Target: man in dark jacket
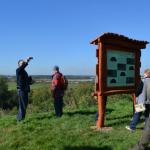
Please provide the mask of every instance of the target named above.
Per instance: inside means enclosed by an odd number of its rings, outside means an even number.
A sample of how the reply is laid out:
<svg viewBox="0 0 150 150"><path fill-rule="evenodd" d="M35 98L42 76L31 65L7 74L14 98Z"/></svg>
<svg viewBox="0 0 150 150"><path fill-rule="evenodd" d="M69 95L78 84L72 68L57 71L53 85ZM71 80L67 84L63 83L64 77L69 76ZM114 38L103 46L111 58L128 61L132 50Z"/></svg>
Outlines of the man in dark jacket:
<svg viewBox="0 0 150 150"><path fill-rule="evenodd" d="M27 105L28 103L28 94L30 91L30 84L28 74L25 70L26 66L27 66L29 61L32 59L33 59L33 57L29 57L25 60L19 60L18 63L18 68L16 70L17 86L19 101L19 108L17 116L17 121L20 121L25 118Z"/></svg>
<svg viewBox="0 0 150 150"><path fill-rule="evenodd" d="M54 66L53 70L52 81L51 85L51 89L54 99L54 104L55 112L57 117L61 117L63 113L63 101L64 91L61 84L61 79L62 75L59 71L59 67L58 66Z"/></svg>

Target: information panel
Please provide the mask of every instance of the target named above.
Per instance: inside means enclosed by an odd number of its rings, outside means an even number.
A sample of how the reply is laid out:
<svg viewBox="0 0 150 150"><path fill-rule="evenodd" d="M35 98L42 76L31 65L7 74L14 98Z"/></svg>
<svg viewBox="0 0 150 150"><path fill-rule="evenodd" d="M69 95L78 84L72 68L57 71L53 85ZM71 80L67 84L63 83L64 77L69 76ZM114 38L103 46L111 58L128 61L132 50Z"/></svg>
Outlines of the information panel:
<svg viewBox="0 0 150 150"><path fill-rule="evenodd" d="M107 85L108 87L117 86L134 86L135 80L135 53L131 52L128 52L116 50L107 50Z"/></svg>

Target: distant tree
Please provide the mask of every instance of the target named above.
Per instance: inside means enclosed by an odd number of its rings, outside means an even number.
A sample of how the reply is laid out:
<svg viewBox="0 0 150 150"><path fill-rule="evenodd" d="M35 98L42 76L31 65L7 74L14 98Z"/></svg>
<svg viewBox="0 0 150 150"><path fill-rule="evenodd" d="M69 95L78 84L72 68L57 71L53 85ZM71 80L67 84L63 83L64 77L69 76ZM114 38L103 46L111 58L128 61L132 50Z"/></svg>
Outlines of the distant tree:
<svg viewBox="0 0 150 150"><path fill-rule="evenodd" d="M8 81L6 77L0 76L0 108L5 109L11 109L15 106L17 105L17 92L12 90L13 91L9 91L8 88Z"/></svg>
<svg viewBox="0 0 150 150"><path fill-rule="evenodd" d="M7 78L1 76L0 79L0 107L3 108L3 104L6 100L8 95L8 89Z"/></svg>

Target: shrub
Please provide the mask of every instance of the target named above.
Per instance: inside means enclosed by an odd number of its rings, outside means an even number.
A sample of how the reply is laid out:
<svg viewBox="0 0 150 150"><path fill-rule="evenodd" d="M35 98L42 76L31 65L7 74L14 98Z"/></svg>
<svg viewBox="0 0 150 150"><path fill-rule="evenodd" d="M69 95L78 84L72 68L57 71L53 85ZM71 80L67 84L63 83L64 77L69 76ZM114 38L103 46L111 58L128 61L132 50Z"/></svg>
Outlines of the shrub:
<svg viewBox="0 0 150 150"><path fill-rule="evenodd" d="M29 99L30 101L28 102L34 106L30 106L30 109L34 107L36 107L36 109L34 110L39 111L50 111L52 109L52 105L53 101L52 96L48 88L37 88L39 89L35 89L31 91Z"/></svg>
<svg viewBox="0 0 150 150"><path fill-rule="evenodd" d="M94 87L94 83L88 82L81 82L77 83L72 83L70 86L70 83L68 89L65 93L64 100L64 105L65 107L70 109L75 108L75 109L78 108L85 107L83 108L89 107L96 104L96 100L91 96L91 94L93 91ZM27 110L29 112L35 112L50 111L54 109L53 102L54 99L53 98L49 88L46 86L41 86L43 87L36 88L32 90L31 91L29 95L29 104ZM17 106L18 106L18 100L17 91L15 90L8 91L8 89L7 80L3 78L3 79L0 80L0 82L2 86L0 86L1 89L0 90L1 97L0 102L0 108L5 109L12 109Z"/></svg>
<svg viewBox="0 0 150 150"><path fill-rule="evenodd" d="M3 106L8 96L8 88L7 79L4 77L0 77L0 107L3 108Z"/></svg>
<svg viewBox="0 0 150 150"><path fill-rule="evenodd" d="M93 105L95 105L96 101L95 102L94 97L91 96L91 94L93 91L93 83L83 82L85 83L79 83L73 86L66 91L64 99L64 103L66 107L71 107L75 108L84 107L89 107Z"/></svg>
<svg viewBox="0 0 150 150"><path fill-rule="evenodd" d="M7 97L6 98L4 103L3 101L3 109L11 109L17 106L18 106L18 98L17 91L15 90L11 90L13 91L8 91L7 93Z"/></svg>
<svg viewBox="0 0 150 150"><path fill-rule="evenodd" d="M64 107L69 108L67 109L76 108L85 107L89 107L96 104L96 103L95 99L91 96L91 94L93 91L93 83L79 83L77 84L71 85L65 93L64 100ZM35 89L31 91L29 99L29 102L28 111L33 112L50 111L54 109L53 103L53 99L54 100L50 91L49 88L45 87L43 87L41 88Z"/></svg>
<svg viewBox="0 0 150 150"><path fill-rule="evenodd" d="M15 91L10 91L8 90L8 86L7 79L4 77L0 77L0 108L5 109L12 109L13 107L17 105L17 92Z"/></svg>

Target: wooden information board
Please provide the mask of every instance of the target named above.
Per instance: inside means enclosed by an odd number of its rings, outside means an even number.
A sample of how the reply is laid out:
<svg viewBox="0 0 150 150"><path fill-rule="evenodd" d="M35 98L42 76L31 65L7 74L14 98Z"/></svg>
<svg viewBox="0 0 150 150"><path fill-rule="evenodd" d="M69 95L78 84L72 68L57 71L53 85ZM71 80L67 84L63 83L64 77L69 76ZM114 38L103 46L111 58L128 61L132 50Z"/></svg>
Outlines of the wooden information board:
<svg viewBox="0 0 150 150"><path fill-rule="evenodd" d="M134 102L135 100L135 92L139 84L140 80L140 68L141 64L140 60L141 54L141 49L147 48L146 47L147 41L141 41L133 39L131 39L122 35L111 33L104 33L104 34L92 41L91 44L94 44L98 46L96 50L97 63L96 66L96 90L94 94L97 98L98 102L98 116L97 127L100 128L104 126L104 119L106 104L108 94L109 95L122 93L126 93L133 94L134 96Z"/></svg>

